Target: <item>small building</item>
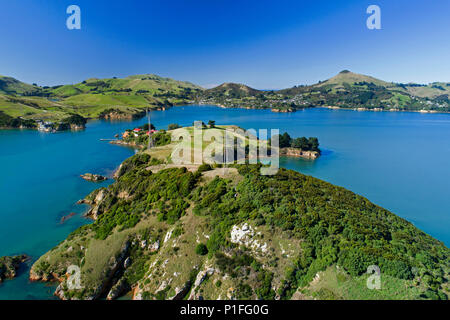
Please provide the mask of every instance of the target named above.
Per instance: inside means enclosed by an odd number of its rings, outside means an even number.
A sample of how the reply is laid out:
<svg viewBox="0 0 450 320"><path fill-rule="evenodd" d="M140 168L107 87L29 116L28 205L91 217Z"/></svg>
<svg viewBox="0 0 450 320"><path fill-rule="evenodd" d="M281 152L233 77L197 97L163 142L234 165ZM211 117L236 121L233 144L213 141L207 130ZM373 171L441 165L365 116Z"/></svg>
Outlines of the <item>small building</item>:
<svg viewBox="0 0 450 320"><path fill-rule="evenodd" d="M146 131L146 134L149 135L155 133L159 132L157 131L159 130L155 130L153 129L149 131Z"/></svg>
<svg viewBox="0 0 450 320"><path fill-rule="evenodd" d="M39 131L48 132L52 131L54 126L53 122L47 121L37 121Z"/></svg>

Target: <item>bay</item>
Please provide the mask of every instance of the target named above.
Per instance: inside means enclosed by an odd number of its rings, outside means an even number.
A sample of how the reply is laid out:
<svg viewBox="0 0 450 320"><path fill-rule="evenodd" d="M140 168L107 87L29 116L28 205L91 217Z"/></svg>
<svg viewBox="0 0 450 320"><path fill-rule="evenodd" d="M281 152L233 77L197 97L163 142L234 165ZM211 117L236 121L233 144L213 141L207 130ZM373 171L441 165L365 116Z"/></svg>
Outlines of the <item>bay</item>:
<svg viewBox="0 0 450 320"><path fill-rule="evenodd" d="M450 241L450 199L448 195L450 176L448 161L450 157L450 114L425 114L409 112L379 112L321 109L308 109L292 113L274 113L268 110L226 109L213 106L181 106L162 111L151 111L151 119L157 128L166 128L168 124L192 125L194 120L215 120L217 124L234 124L247 129L278 129L282 132L287 131L292 137L303 136L314 136L319 138L323 155L315 161L292 158L281 158L280 165L344 187L364 196L373 202L388 209L411 222L427 233L449 245ZM88 172L110 176L122 161L133 154L134 150L110 144L99 139L111 139L116 134L147 122L145 118L129 122L89 121L85 131L50 134L29 130L0 130L0 166L3 170L0 179L0 256L26 253L32 257L31 262L60 242L73 230L89 221L81 216L87 207L74 204L95 188L108 185L112 180L100 183L93 183L82 180L78 175ZM51 299L54 287L28 281L28 267L23 267L17 278L0 284L0 299ZM75 216L61 224L61 218L75 211Z"/></svg>

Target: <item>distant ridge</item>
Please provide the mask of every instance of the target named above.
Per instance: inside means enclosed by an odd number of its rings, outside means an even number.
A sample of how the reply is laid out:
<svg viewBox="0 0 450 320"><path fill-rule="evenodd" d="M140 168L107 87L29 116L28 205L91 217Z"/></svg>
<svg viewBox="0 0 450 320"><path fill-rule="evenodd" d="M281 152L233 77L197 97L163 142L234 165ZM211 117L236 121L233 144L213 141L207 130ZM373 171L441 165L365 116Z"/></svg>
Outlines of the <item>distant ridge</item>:
<svg viewBox="0 0 450 320"><path fill-rule="evenodd" d="M204 95L207 96L214 96L212 95L221 96L228 97L228 96L232 97L245 96L254 96L259 95L263 91L255 89L243 84L235 83L224 83L214 88L205 90Z"/></svg>
<svg viewBox="0 0 450 320"><path fill-rule="evenodd" d="M388 87L393 85L389 83L370 76L354 73L348 70L343 70L335 76L327 80L314 85L312 86L324 86L326 85L341 86L345 83L349 84L353 84L363 82L372 83L376 85L381 86Z"/></svg>
<svg viewBox="0 0 450 320"><path fill-rule="evenodd" d="M190 82L177 80L152 74L131 75L123 78L90 78L76 84L49 86L40 86L27 84L11 77L0 76L0 127L36 127L38 121L61 121L75 114L87 118L97 118L107 115L115 117L120 114L128 118L142 115L148 109L163 110L170 106L196 103L218 105L222 107L254 109L269 109L275 112L291 112L307 108L318 107L341 108L363 110L388 111L450 112L450 83L436 82L428 84L400 83L387 82L371 76L355 73L349 70L343 70L333 77L312 85L302 85L280 90L258 90L244 84L227 82L208 90Z"/></svg>
<svg viewBox="0 0 450 320"><path fill-rule="evenodd" d="M26 94L30 94L35 93L39 91L39 87L22 82L14 78L6 76L1 76L0 74L0 93L9 94L19 94L21 95Z"/></svg>

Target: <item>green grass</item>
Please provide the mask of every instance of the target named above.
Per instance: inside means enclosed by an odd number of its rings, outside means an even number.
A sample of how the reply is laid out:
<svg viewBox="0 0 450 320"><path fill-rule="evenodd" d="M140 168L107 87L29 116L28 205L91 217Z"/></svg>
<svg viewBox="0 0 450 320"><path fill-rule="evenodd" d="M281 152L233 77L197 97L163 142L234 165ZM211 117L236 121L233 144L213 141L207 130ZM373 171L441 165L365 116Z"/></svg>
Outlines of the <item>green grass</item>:
<svg viewBox="0 0 450 320"><path fill-rule="evenodd" d="M409 299L417 299L424 290L420 286L416 285L410 280L404 280L381 274L381 289L371 289L367 288L368 273L358 277L351 277L341 269L336 268L336 266L331 266L324 271L319 273L320 277L319 280L313 280L310 285L305 291L314 298L329 300L339 300L343 299L348 300L356 299L367 300L386 300Z"/></svg>

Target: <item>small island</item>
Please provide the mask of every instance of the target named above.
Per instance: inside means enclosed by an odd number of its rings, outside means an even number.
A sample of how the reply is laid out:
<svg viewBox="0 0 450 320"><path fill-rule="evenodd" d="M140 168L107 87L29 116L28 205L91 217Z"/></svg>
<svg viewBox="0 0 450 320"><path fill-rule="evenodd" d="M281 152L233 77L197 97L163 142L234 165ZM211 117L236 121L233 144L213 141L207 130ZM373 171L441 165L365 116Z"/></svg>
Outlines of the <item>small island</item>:
<svg viewBox="0 0 450 320"><path fill-rule="evenodd" d="M101 176L103 175L88 173L86 173L80 176L85 180L95 182L99 182L107 180L107 177Z"/></svg>
<svg viewBox="0 0 450 320"><path fill-rule="evenodd" d="M321 151L319 148L319 143L318 138L314 137L308 137L310 138L303 137L293 138L286 132L278 136L279 140L279 154L283 156L299 157L312 160L317 159L321 155Z"/></svg>
<svg viewBox="0 0 450 320"><path fill-rule="evenodd" d="M24 255L10 256L6 256L0 257L0 283L4 281L6 279L12 279L16 277L17 273L17 271L22 263L23 263L30 258L28 256L23 254Z"/></svg>

